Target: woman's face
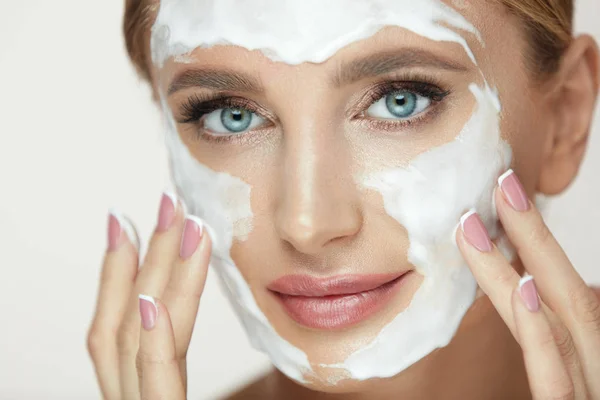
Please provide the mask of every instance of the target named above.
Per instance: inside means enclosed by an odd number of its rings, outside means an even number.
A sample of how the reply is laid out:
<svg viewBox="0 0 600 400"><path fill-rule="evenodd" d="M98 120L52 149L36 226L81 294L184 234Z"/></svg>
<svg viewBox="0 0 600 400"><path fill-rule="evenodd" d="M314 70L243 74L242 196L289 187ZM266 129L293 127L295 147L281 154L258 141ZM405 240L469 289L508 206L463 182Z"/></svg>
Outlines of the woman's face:
<svg viewBox="0 0 600 400"><path fill-rule="evenodd" d="M477 67L461 46L454 42L433 41L401 27L388 26L370 37L344 47L322 63L289 64L272 61L261 52L234 46L199 47L183 58L172 58L155 71L156 89L171 110L179 137L195 160L211 170L238 178L250 187L251 222L233 240L230 254L260 309L278 335L320 363L334 363L371 342L390 321L407 308L424 277L409 260L410 239L407 230L386 212L381 193L358 183L356 178L392 168L405 168L421 154L454 141L478 106L469 84L483 85L484 79L497 90L502 107L499 131L513 150L513 165L530 194L536 192L547 129L542 97L533 87L523 64L525 45L516 22L499 6L487 1L470 1L467 6L456 1L450 4L480 31L484 47L473 34L463 33L477 60ZM317 286L295 279L300 275L318 278ZM366 289L389 281L393 282L371 293ZM363 292L353 296L339 295L345 290ZM358 290L354 279L365 284ZM337 297L320 297L335 292Z"/></svg>

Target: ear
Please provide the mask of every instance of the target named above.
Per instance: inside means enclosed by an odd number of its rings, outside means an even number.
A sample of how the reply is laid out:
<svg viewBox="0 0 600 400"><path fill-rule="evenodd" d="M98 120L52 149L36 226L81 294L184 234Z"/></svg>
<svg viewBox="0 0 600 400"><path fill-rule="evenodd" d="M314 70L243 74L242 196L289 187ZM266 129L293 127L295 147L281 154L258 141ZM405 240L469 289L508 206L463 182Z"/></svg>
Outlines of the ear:
<svg viewBox="0 0 600 400"><path fill-rule="evenodd" d="M592 120L599 88L599 53L598 48L593 38L587 35L582 35L573 40L563 56L559 69L552 81L552 89L547 99L548 103L548 117L551 121L546 143L544 157L541 168L538 191L547 195L557 194L566 189L578 173L587 145Z"/></svg>

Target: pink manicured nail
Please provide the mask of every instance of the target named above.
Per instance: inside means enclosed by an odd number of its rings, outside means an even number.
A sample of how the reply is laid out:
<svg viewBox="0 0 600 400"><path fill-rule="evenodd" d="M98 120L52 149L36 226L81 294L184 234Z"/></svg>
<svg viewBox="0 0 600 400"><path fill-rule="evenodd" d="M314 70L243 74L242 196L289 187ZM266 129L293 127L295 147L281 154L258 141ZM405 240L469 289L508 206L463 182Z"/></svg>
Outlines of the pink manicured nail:
<svg viewBox="0 0 600 400"><path fill-rule="evenodd" d="M130 221L115 209L111 209L109 212L108 225L108 251L113 251L118 249L123 242L123 237L127 238L136 249L138 252L140 245L136 230ZM125 232L125 237L121 234Z"/></svg>
<svg viewBox="0 0 600 400"><path fill-rule="evenodd" d="M461 217L460 221L463 232L468 242L481 252L487 252L491 251L493 247L486 228L481 219L475 210L471 210Z"/></svg>
<svg viewBox="0 0 600 400"><path fill-rule="evenodd" d="M513 209L520 212L530 210L529 201L524 189L520 181L512 169L510 169L498 178L498 184Z"/></svg>
<svg viewBox="0 0 600 400"><path fill-rule="evenodd" d="M540 306L537 289L534 281L532 276L526 276L520 279L519 286L519 293L524 303L528 310L532 312L536 312L539 310Z"/></svg>
<svg viewBox="0 0 600 400"><path fill-rule="evenodd" d="M158 311L154 298L150 296L139 294L139 309L143 328L146 330L151 330L155 325L156 320Z"/></svg>
<svg viewBox="0 0 600 400"><path fill-rule="evenodd" d="M116 215L111 212L110 211L108 219L108 251L114 251L119 247L122 228Z"/></svg>
<svg viewBox="0 0 600 400"><path fill-rule="evenodd" d="M186 259L190 257L196 250L200 241L203 232L202 225L202 221L198 218L189 214L186 218L181 243L180 252L180 256L182 259Z"/></svg>
<svg viewBox="0 0 600 400"><path fill-rule="evenodd" d="M159 212L157 226L157 231L163 232L169 229L175 217L176 213L177 202L177 198L173 193L164 192L162 196Z"/></svg>

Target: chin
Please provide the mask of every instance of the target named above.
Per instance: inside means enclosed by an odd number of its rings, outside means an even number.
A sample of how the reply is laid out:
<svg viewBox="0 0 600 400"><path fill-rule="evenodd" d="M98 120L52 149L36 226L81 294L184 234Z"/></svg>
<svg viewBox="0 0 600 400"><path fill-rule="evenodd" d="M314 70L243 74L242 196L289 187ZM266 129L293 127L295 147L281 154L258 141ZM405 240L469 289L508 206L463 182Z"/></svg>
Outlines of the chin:
<svg viewBox="0 0 600 400"><path fill-rule="evenodd" d="M314 374L304 377L309 381L306 383L298 383L308 389L319 392L334 394L343 394L361 392L374 391L386 379L378 378L374 378L366 380L356 380L344 377L344 371L342 370L336 371L330 368L325 369L321 368L321 371L315 369Z"/></svg>
<svg viewBox="0 0 600 400"><path fill-rule="evenodd" d="M370 288L357 295L354 291L354 280L344 278L329 286L327 290L337 292L324 297L319 288L311 287L310 283L302 282L299 286L314 296L300 296L295 293L294 285L287 281L255 295L266 316L281 337L303 351L310 361L311 371L303 375L304 382L297 383L312 390L331 393L346 393L370 387L381 381L380 378L361 380L354 379L342 366L347 357L372 342L386 325L407 308L414 294L424 278L415 271L411 269L402 273L377 276L374 280L363 279L359 285L363 288ZM284 296L273 289L288 291ZM338 293L341 291L351 292L346 294Z"/></svg>

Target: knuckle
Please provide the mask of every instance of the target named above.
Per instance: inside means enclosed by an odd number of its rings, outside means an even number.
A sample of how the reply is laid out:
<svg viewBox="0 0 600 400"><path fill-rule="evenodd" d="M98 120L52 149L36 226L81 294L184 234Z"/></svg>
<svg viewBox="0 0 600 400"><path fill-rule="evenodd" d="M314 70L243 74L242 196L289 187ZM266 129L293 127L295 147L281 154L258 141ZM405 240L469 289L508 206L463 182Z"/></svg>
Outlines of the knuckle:
<svg viewBox="0 0 600 400"><path fill-rule="evenodd" d="M513 271L509 270L507 266L506 268L496 268L496 270L493 275L492 278L496 285L501 286L505 286L509 285L512 286L514 277L513 275Z"/></svg>
<svg viewBox="0 0 600 400"><path fill-rule="evenodd" d="M531 229L529 236L528 247L534 247L543 246L549 242L552 237L552 235L548 227L539 215L535 220Z"/></svg>
<svg viewBox="0 0 600 400"><path fill-rule="evenodd" d="M548 382L549 400L575 400L575 391L574 384L568 379L562 379L555 382Z"/></svg>
<svg viewBox="0 0 600 400"><path fill-rule="evenodd" d="M201 297L202 292L189 287L189 285L185 284L180 284L174 279L169 279L165 291L167 297L175 298L181 300L185 302L192 301L199 301Z"/></svg>
<svg viewBox="0 0 600 400"><path fill-rule="evenodd" d="M106 335L101 332L98 328L92 327L89 332L87 336L87 347L88 353L92 358L94 360L106 349L108 341Z"/></svg>
<svg viewBox="0 0 600 400"><path fill-rule="evenodd" d="M119 329L117 336L117 348L119 353L122 357L130 355L133 356L138 349L139 336L139 332L134 332L129 324L122 323Z"/></svg>
<svg viewBox="0 0 600 400"><path fill-rule="evenodd" d="M547 334L541 335L538 342L540 347L546 351L551 351L555 348L553 347L558 346L558 345L553 334L549 333Z"/></svg>
<svg viewBox="0 0 600 400"><path fill-rule="evenodd" d="M596 332L600 332L600 302L594 292L582 281L574 288L568 292L568 305L576 322L581 325Z"/></svg>
<svg viewBox="0 0 600 400"><path fill-rule="evenodd" d="M567 328L561 325L552 328L554 340L558 348L560 354L563 360L570 364L575 359L577 355L575 346L571 336Z"/></svg>
<svg viewBox="0 0 600 400"><path fill-rule="evenodd" d="M139 372L145 367L150 366L168 366L174 364L178 366L178 362L176 358L172 357L165 357L164 354L157 354L150 352L143 350L145 349L140 348L137 352L135 359L136 367Z"/></svg>

